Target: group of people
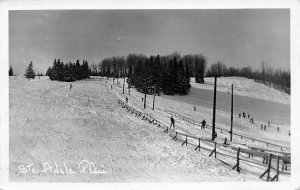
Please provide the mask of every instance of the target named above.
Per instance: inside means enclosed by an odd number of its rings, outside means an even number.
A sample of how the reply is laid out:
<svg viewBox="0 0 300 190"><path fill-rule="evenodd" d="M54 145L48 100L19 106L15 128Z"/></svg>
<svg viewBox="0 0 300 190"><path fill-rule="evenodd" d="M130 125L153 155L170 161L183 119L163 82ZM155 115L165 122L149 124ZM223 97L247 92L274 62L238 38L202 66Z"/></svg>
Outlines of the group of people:
<svg viewBox="0 0 300 190"><path fill-rule="evenodd" d="M252 116L251 119L249 114L245 115L247 114L244 112L239 114L239 118L244 117L242 118L247 118L247 116L249 120L250 118L250 123L253 124L254 124L254 120Z"/></svg>
<svg viewBox="0 0 300 190"><path fill-rule="evenodd" d="M251 124L254 124L254 120L252 116L250 119L250 115L245 113L244 111L243 113L241 113L239 114L239 118L243 117L244 118L248 118L249 119ZM270 122L269 120L267 125L265 123L265 125L261 124L260 125L261 129L265 131L267 130L267 126L269 127L270 126ZM277 129L278 133L280 130L280 129L278 126Z"/></svg>
<svg viewBox="0 0 300 190"><path fill-rule="evenodd" d="M175 128L175 120L172 115L170 119L171 124L170 125L170 129L172 129L172 126L174 130ZM206 125L206 121L204 119L201 123L201 130L205 129Z"/></svg>
<svg viewBox="0 0 300 190"><path fill-rule="evenodd" d="M262 130L266 131L266 125L260 124L262 125L260 125Z"/></svg>
<svg viewBox="0 0 300 190"><path fill-rule="evenodd" d="M267 125L265 125L261 124L261 129L265 131L266 131L267 127ZM270 127L270 121L268 121L268 127ZM277 131L279 131L279 127L277 127Z"/></svg>

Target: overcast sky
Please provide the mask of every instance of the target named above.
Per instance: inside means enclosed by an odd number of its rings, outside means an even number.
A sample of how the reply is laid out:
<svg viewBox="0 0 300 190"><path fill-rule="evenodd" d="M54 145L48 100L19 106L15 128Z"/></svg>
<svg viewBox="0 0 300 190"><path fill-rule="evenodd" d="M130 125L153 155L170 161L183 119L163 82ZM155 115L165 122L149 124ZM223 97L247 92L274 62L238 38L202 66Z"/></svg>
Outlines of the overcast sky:
<svg viewBox="0 0 300 190"><path fill-rule="evenodd" d="M23 74L29 62L33 61L35 71L45 73L48 67L52 66L54 58L59 58L65 62L86 59L89 64L98 63L104 58L114 55L126 55L130 53L142 53L146 55L165 55L177 51L182 55L188 54L201 53L207 57L209 64L220 61L229 66L241 67L250 66L255 69L259 67L262 61L275 68L290 70L290 13L288 9L248 10L238 9L240 10L79 10L23 11L9 11L9 61L16 73Z"/></svg>

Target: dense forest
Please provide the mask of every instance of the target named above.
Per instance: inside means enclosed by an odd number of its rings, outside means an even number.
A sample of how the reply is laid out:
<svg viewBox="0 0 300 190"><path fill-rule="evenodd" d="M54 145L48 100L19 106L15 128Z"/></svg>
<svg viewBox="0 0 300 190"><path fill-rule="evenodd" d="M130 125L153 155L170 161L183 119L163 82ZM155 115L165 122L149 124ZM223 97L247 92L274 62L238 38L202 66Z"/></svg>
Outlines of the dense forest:
<svg viewBox="0 0 300 190"><path fill-rule="evenodd" d="M77 63L71 63L71 62L64 64L62 60L61 62L60 59L55 59L53 63L53 66L48 68L46 75L49 76L50 80L54 80L70 82L87 78L91 75L91 72L87 61L83 60L83 64L81 65L78 59L76 62Z"/></svg>
<svg viewBox="0 0 300 190"><path fill-rule="evenodd" d="M275 70L262 61L260 68L254 70L250 67L237 68L235 67L228 67L224 64L219 62L212 64L207 68L207 61L206 57L200 54L196 54L192 55L190 54L182 56L179 53L175 52L166 56L153 56L147 57L141 54L130 54L125 57L116 56L103 59L99 64L97 70L97 65L92 65L92 75L96 75L116 78L121 77L128 76L130 84L136 87L139 91L146 92L150 92L151 87L155 86L157 92L162 92L168 94L184 94L188 92L189 88L186 84L186 91L182 93L176 88L178 81L174 80L170 80L172 77L167 77L167 73L171 74L171 69L175 65L174 70L178 70L181 74L186 76L195 77L195 82L200 83L204 83L204 77L212 77L216 76L221 77L235 76L240 77L245 77L281 90L290 93L290 71ZM153 70L153 64L158 66L159 69L154 68L154 70L159 70L159 73L152 72L146 73L154 76L161 82L154 81L154 82L145 83L146 78L140 78L135 76L136 68L138 68L137 73L145 73L149 70ZM167 86L173 85L166 82L167 81L172 81L175 87L173 91L164 87ZM139 84L137 79L141 80L140 84L143 84L144 88L142 89ZM185 85L179 84L180 88ZM145 69L141 72L138 70Z"/></svg>
<svg viewBox="0 0 300 190"><path fill-rule="evenodd" d="M176 52L172 53L172 54L164 56L156 55L158 56L147 56L140 54L130 54L125 57L116 56L103 59L99 66L100 72L97 71L93 65L92 68L92 75L101 75L101 76L117 78L126 76L129 86L134 86L138 91L150 94L154 93L160 94L161 92L165 94L172 95L176 94L183 95L187 94L191 86L190 83L190 77L195 76L198 83L204 83L204 76L206 65L206 59L202 54L180 56L180 54Z"/></svg>

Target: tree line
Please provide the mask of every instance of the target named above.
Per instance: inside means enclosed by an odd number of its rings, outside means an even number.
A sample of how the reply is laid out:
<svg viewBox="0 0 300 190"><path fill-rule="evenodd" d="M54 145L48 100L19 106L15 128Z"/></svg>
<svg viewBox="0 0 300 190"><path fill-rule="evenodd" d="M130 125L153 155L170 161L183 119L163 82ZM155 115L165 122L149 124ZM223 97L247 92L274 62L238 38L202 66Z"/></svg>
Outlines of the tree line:
<svg viewBox="0 0 300 190"><path fill-rule="evenodd" d="M257 70L254 70L250 67L237 68L233 67L228 67L224 64L220 62L210 65L206 70L207 64L207 58L201 54L190 54L182 56L176 52L171 53L173 54L161 56L160 55L148 57L142 54L129 54L126 56L116 56L104 58L98 65L93 64L89 67L88 62L84 59L81 65L78 59L75 63L69 62L65 64L59 59L55 59L51 68L50 66L45 74L52 80L66 81L70 82L87 78L91 75L94 76L98 76L118 78L127 77L128 86L134 86L139 91L145 93L160 93L162 92L169 95L178 94L187 94L191 86L190 83L190 77L195 77L195 82L200 83L204 83L204 77L224 76L225 77L231 76L244 77L251 79L284 91L290 93L290 71L275 70L263 62L261 64L261 68ZM26 78L33 78L36 76L43 76L42 72L36 75L33 69L33 65L31 61L25 72ZM9 76L14 76L14 70L10 65L9 72Z"/></svg>
<svg viewBox="0 0 300 190"><path fill-rule="evenodd" d="M32 61L31 61L27 68L26 68L24 76L29 79L34 79L36 75L37 76L44 76L43 73L40 73L36 74L33 68L33 64ZM9 68L9 76L17 76L19 75L15 73L13 68L11 65Z"/></svg>
<svg viewBox="0 0 300 190"><path fill-rule="evenodd" d="M285 92L290 93L290 72L288 71L283 71L279 69L275 70L274 69L263 62L261 63L260 70L254 70L250 67L237 68L233 67L228 67L224 64L219 62L218 63L210 65L206 73L206 77L212 77L216 76L219 77L223 76L225 77L232 76L245 77L250 79L254 79L256 82L260 82L266 85L267 85L271 86L280 90L284 90Z"/></svg>
<svg viewBox="0 0 300 190"><path fill-rule="evenodd" d="M86 60L83 60L83 62L81 65L78 59L75 63L70 62L65 64L59 59L55 59L53 63L53 66L48 68L46 75L49 76L50 80L54 80L70 82L77 80L86 79L84 78L89 78L91 71Z"/></svg>
<svg viewBox="0 0 300 190"><path fill-rule="evenodd" d="M99 65L99 73L94 65L93 67L92 74L115 78L122 77L127 77L128 86L134 86L138 91L150 94L155 93L159 94L162 92L165 94L171 95L178 94L183 95L188 93L191 86L190 83L190 77L195 76L198 83L204 83L204 75L207 61L204 55L198 54L181 56L179 53L175 52L171 54L164 56L157 55L148 57L142 54L129 54L125 57L115 56L106 58L101 61Z"/></svg>

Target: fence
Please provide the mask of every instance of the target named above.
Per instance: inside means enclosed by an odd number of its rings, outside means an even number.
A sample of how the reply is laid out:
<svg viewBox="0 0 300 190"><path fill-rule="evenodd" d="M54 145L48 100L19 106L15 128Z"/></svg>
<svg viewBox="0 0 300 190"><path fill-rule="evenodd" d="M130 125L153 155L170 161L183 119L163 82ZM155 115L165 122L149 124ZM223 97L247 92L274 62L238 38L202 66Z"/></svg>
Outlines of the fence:
<svg viewBox="0 0 300 190"><path fill-rule="evenodd" d="M240 168L241 162L259 165L264 167L268 164L267 170L259 177L262 178L267 173L267 181L272 181L276 179L278 182L279 173L289 175L289 172L284 172L283 170L287 170L290 163L290 156L282 156L270 154L256 150L251 150L233 147L230 146L224 143L218 143L209 139L201 138L185 134L178 131L172 130L170 127L166 126L152 116L146 113L137 110L121 100L118 100L118 102L122 108L124 108L129 112L137 117L142 117L140 118L163 129L165 133L169 133L174 141L181 140L182 142L181 146L187 146L188 144L196 146L195 149L196 151L202 149L210 152L208 156L210 157L213 155L216 159L218 155L222 157L225 157L236 160L236 163L233 169L237 168L237 171L240 172L241 166ZM275 168L271 165L273 156L277 156L277 160L276 175L272 178L270 177L271 169ZM232 150L237 152L237 157L224 153L224 150L229 151L228 146ZM263 158L263 164L256 160L250 160L250 154L253 158L254 154L255 156ZM279 160L282 160L282 171L279 171ZM207 144L211 145L212 149L207 147L202 145L207 145ZM240 153L244 153L249 155L248 158ZM219 149L219 151L216 150Z"/></svg>
<svg viewBox="0 0 300 190"><path fill-rule="evenodd" d="M285 150L283 149L290 150L290 148L285 146L279 145L265 141L259 139L248 137L245 136L237 133L231 133L234 135L241 138L242 139L247 139L252 141L253 142L259 142L265 144L266 144L267 148L270 145L275 147L280 148L281 151ZM192 124L197 126L201 126L201 123L185 117L177 113L166 110L164 111L169 114L170 114L179 118ZM231 131L216 127L214 127L218 130L222 133L224 132L222 131L229 133L230 135L230 132ZM207 124L206 125L207 128L211 128L211 126ZM280 153L279 151L275 151L276 153ZM268 151L270 150L266 149L264 150ZM284 153L287 154L291 154L289 153Z"/></svg>

